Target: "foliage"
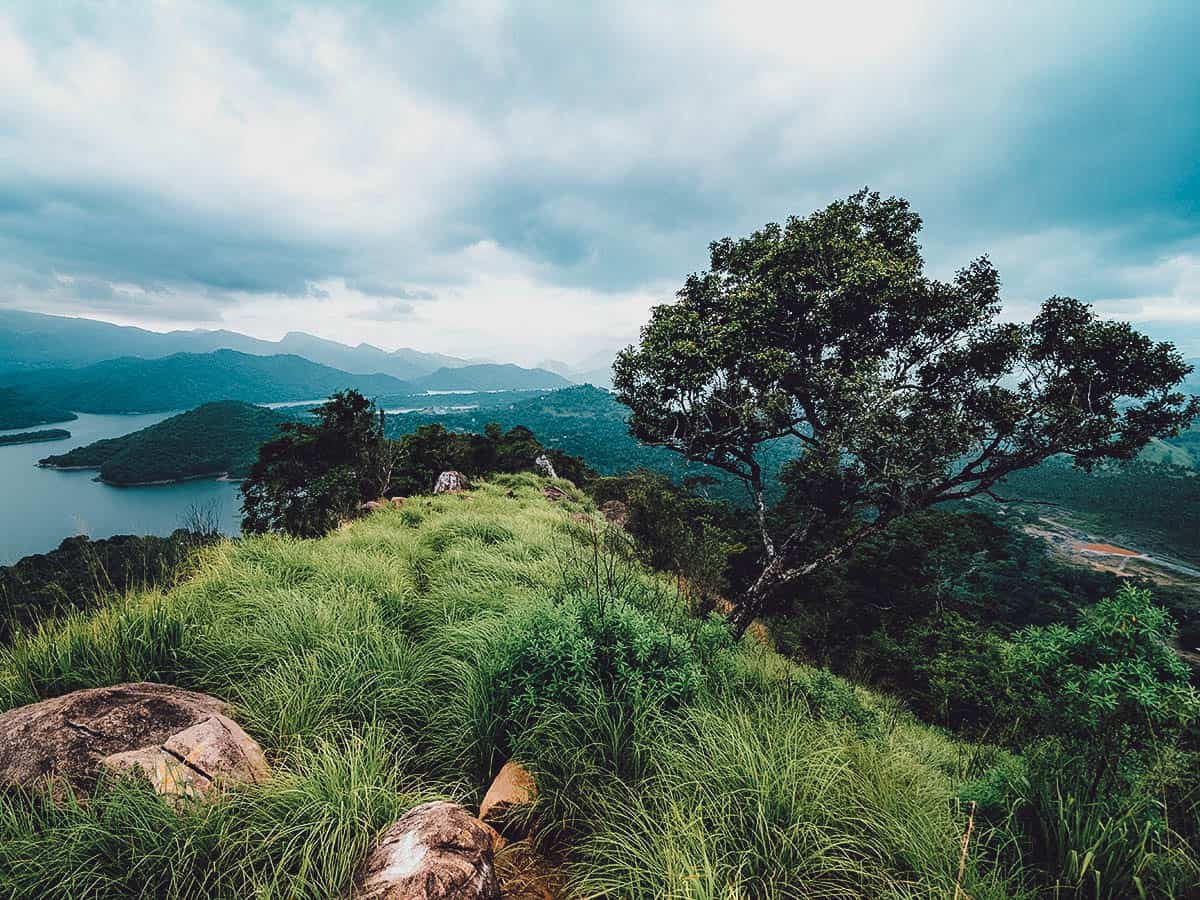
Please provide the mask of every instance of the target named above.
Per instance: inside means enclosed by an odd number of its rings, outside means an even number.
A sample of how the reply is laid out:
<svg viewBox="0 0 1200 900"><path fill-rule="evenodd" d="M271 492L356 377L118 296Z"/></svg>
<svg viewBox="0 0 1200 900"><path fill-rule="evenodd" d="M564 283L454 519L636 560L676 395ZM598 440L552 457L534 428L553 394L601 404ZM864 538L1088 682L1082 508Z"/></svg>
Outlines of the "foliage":
<svg viewBox="0 0 1200 900"><path fill-rule="evenodd" d="M615 501L623 504L625 515L624 529L634 538L644 561L651 567L676 574L692 608L706 615L725 592L731 576L737 578L737 565L747 554L741 527L734 513L727 505L698 496L689 487L676 486L663 474L644 469L626 475L600 478L588 483L588 491L598 504Z"/></svg>
<svg viewBox="0 0 1200 900"><path fill-rule="evenodd" d="M608 392L587 384L470 411L439 410L389 415L388 435L397 437L411 432L424 425L441 423L448 431L483 433L488 423L497 423L503 428L526 426L545 447L583 458L601 474L615 476L639 469L659 471L676 483L710 474L710 470L659 447L642 444L630 435L626 423L628 410ZM715 483L704 483L704 495L738 506L745 506L749 501L742 484L718 471ZM764 449L764 470L775 474L793 451L795 440L783 438ZM769 494L774 500L783 493L781 488Z"/></svg>
<svg viewBox="0 0 1200 900"><path fill-rule="evenodd" d="M243 531L254 533L277 531L297 536L316 536L331 530L341 520L356 514L360 502L380 496L391 480L392 450L383 439L381 425L373 404L354 390L335 393L326 403L314 409L316 424L303 421L284 422L280 427L282 436L259 447L258 457L241 489L243 497Z"/></svg>
<svg viewBox="0 0 1200 900"><path fill-rule="evenodd" d="M1041 733L1055 736L1081 755L1087 770L1095 774L1085 802L1092 802L1105 779L1121 776L1120 767L1162 743L1169 743L1200 716L1200 694L1191 686L1189 669L1168 644L1176 629L1167 611L1154 604L1149 592L1124 585L1115 595L1079 612L1074 628L1061 624L1027 628L1014 638L1010 667L1019 693L1029 712L1029 723Z"/></svg>
<svg viewBox="0 0 1200 900"><path fill-rule="evenodd" d="M101 441L40 460L42 466L70 468L98 468L103 482L120 485L168 481L219 474L240 478L247 475L257 455L258 447L278 434L280 425L289 419L286 415L268 409L235 401L220 401L207 404L127 435Z"/></svg>
<svg viewBox="0 0 1200 900"><path fill-rule="evenodd" d="M35 391L20 391L0 386L0 430L23 428L45 424L75 420L77 416L65 408L61 408L43 398Z"/></svg>
<svg viewBox="0 0 1200 900"><path fill-rule="evenodd" d="M589 598L577 598L567 602L535 608L524 626L513 629L496 647L492 683L503 717L518 733L555 708L576 709L601 700L615 700L626 706L652 705L673 708L694 697L704 683L704 672L691 643L671 631L649 614L628 603L613 604L604 609Z"/></svg>
<svg viewBox="0 0 1200 900"><path fill-rule="evenodd" d="M869 536L833 566L807 581L805 593L794 596L792 605L768 621L780 649L899 694L924 718L976 735L996 726L1007 714L1002 702L1007 695L999 642L1027 624L1045 625L1070 618L1076 611L1115 591L1119 580L1110 574L1065 565L1052 559L1044 542L980 513L935 509L902 518Z"/></svg>
<svg viewBox="0 0 1200 900"><path fill-rule="evenodd" d="M1200 411L1200 402L1173 389L1191 370L1170 344L1156 344L1126 324L1101 320L1079 301L1054 296L1028 324L1000 323L999 275L985 258L977 259L947 283L926 277L917 237L922 223L905 201L863 191L804 218L767 226L747 238L712 243L710 270L688 277L675 303L656 307L639 343L618 355L613 383L630 410L633 435L744 479L756 499L768 562L735 618L740 629L778 598L780 590L832 562L863 536L904 515L940 502L988 493L1003 476L1063 452L1084 468L1107 458L1130 459L1151 439L1185 427ZM767 526L765 477L758 448L787 434L804 447L788 468L787 485L795 526L775 540Z"/></svg>
<svg viewBox="0 0 1200 900"><path fill-rule="evenodd" d="M27 556L9 566L0 567L0 643L9 640L15 627L29 628L41 620L70 610L92 608L105 596L172 583L179 573L184 572L196 548L212 542L216 538L215 532L179 529L167 537L120 535L97 541L83 536L68 538L50 553Z"/></svg>
<svg viewBox="0 0 1200 900"><path fill-rule="evenodd" d="M498 423L488 423L481 434L451 432L438 423L420 426L413 432L403 435L397 443L395 468L390 490L401 495L430 492L440 472L453 469L472 477L493 473L513 473L532 470L535 458L544 453L550 459L560 477L579 483L586 481L592 474L582 460L555 449L544 447L527 427L516 426L505 432Z"/></svg>
<svg viewBox="0 0 1200 900"><path fill-rule="evenodd" d="M69 431L64 429L46 429L36 431L24 432L13 434L0 434L0 446L8 445L55 441L67 439L71 436Z"/></svg>

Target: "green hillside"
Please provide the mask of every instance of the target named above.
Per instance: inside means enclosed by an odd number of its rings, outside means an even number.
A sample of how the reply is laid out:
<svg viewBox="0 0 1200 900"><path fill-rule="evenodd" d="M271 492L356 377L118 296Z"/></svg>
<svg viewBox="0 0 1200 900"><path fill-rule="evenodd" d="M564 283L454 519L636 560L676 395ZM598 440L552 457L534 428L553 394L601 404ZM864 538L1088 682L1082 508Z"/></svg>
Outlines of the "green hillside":
<svg viewBox="0 0 1200 900"><path fill-rule="evenodd" d="M181 480L186 478L224 474L234 477L245 477L257 456L258 446L278 435L278 425L288 419L285 414L233 400L209 403L146 428L118 438L108 439L40 460L39 465L54 468L96 468L106 483L122 485Z"/></svg>
<svg viewBox="0 0 1200 900"><path fill-rule="evenodd" d="M26 428L38 425L69 421L76 419L76 415L65 408L58 407L33 393L19 391L0 386L0 430Z"/></svg>
<svg viewBox="0 0 1200 900"><path fill-rule="evenodd" d="M350 386L368 395L409 393L409 384L386 375L354 375L292 355L258 356L227 349L201 354L178 354L160 359L119 358L79 369L57 369L6 375L9 385L63 407L91 413L128 413L191 408L214 400L229 399L250 402L283 402L322 398Z"/></svg>
<svg viewBox="0 0 1200 900"><path fill-rule="evenodd" d="M0 796L0 888L8 897L343 897L354 868L381 829L419 801L440 796L475 805L500 764L511 755L537 777L536 845L571 897L949 897L954 894L969 810L958 798L964 783L997 758L992 751L959 743L914 722L892 703L747 642L732 646L724 629L692 619L677 601L674 583L626 563L622 589L601 599L587 572L593 508L579 495L551 504L533 476L509 476L462 497L412 498L318 541L251 538L206 550L193 579L167 591L135 594L95 613L76 614L0 653L0 710L79 688L132 680L168 681L230 700L236 717L264 747L274 773L266 784L232 793L210 809L174 811L136 783L108 783L90 802L62 804L14 794ZM1031 895L1021 871L994 860L1003 836L977 822L960 884L974 900ZM499 856L498 869L511 873L529 844Z"/></svg>
<svg viewBox="0 0 1200 900"><path fill-rule="evenodd" d="M412 382L415 389L423 391L542 390L569 386L572 382L558 374L542 369L527 369L511 364L478 364L451 368L441 368L427 376L416 379Z"/></svg>

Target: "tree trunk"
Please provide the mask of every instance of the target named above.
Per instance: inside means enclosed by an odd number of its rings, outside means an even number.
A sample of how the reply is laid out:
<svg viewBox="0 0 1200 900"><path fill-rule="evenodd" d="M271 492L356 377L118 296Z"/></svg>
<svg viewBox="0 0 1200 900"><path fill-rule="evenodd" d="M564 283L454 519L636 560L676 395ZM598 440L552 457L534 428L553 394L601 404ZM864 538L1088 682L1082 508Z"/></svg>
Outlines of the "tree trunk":
<svg viewBox="0 0 1200 900"><path fill-rule="evenodd" d="M752 621L767 609L772 594L789 585L793 585L823 568L836 562L867 536L883 528L891 519L882 517L861 528L816 557L804 561L802 541L793 539L804 536L804 531L798 532L785 541L780 551L768 556L768 563L754 583L742 596L727 617L736 639L740 639Z"/></svg>

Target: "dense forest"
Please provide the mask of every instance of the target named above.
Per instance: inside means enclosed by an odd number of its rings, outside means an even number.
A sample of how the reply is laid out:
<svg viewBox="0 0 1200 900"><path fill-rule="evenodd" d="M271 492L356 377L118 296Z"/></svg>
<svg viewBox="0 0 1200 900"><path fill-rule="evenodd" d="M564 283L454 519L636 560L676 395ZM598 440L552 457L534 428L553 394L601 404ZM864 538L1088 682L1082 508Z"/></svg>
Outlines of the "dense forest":
<svg viewBox="0 0 1200 900"><path fill-rule="evenodd" d="M36 393L16 390L0 386L0 430L23 428L39 425L76 420L76 415L64 407L60 407L43 399Z"/></svg>
<svg viewBox="0 0 1200 900"><path fill-rule="evenodd" d="M198 521L193 529L179 529L168 537L121 535L95 541L83 536L67 538L55 550L26 557L11 566L0 567L0 645L11 639L13 630L19 627L29 628L56 615L97 606L107 597L170 583L192 558L196 549L215 540L217 535Z"/></svg>
<svg viewBox="0 0 1200 900"><path fill-rule="evenodd" d="M57 441L70 438L70 431L63 429L46 429L42 430L7 434L0 434L0 445L9 445Z"/></svg>
<svg viewBox="0 0 1200 900"><path fill-rule="evenodd" d="M245 477L256 458L259 446L277 435L280 424L290 418L282 413L234 400L209 403L146 428L118 438L108 439L40 460L39 465L52 468L96 468L102 481L116 486L172 481L201 476L226 475L233 478Z"/></svg>

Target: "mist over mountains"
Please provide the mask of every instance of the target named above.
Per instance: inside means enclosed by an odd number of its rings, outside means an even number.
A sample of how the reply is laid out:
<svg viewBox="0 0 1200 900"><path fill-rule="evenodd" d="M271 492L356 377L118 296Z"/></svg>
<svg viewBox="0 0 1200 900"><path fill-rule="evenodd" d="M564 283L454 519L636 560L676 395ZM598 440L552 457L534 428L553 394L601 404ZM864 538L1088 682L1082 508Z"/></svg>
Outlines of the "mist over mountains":
<svg viewBox="0 0 1200 900"><path fill-rule="evenodd" d="M354 374L384 374L400 379L412 379L431 374L441 368L455 368L482 362L404 348L390 352L366 343L350 346L298 331L289 332L279 341L265 340L226 330L184 330L165 333L82 318L55 316L15 310L0 310L0 370L64 367L80 367L119 357L159 358L181 353L201 354L226 349L259 356L294 355Z"/></svg>

